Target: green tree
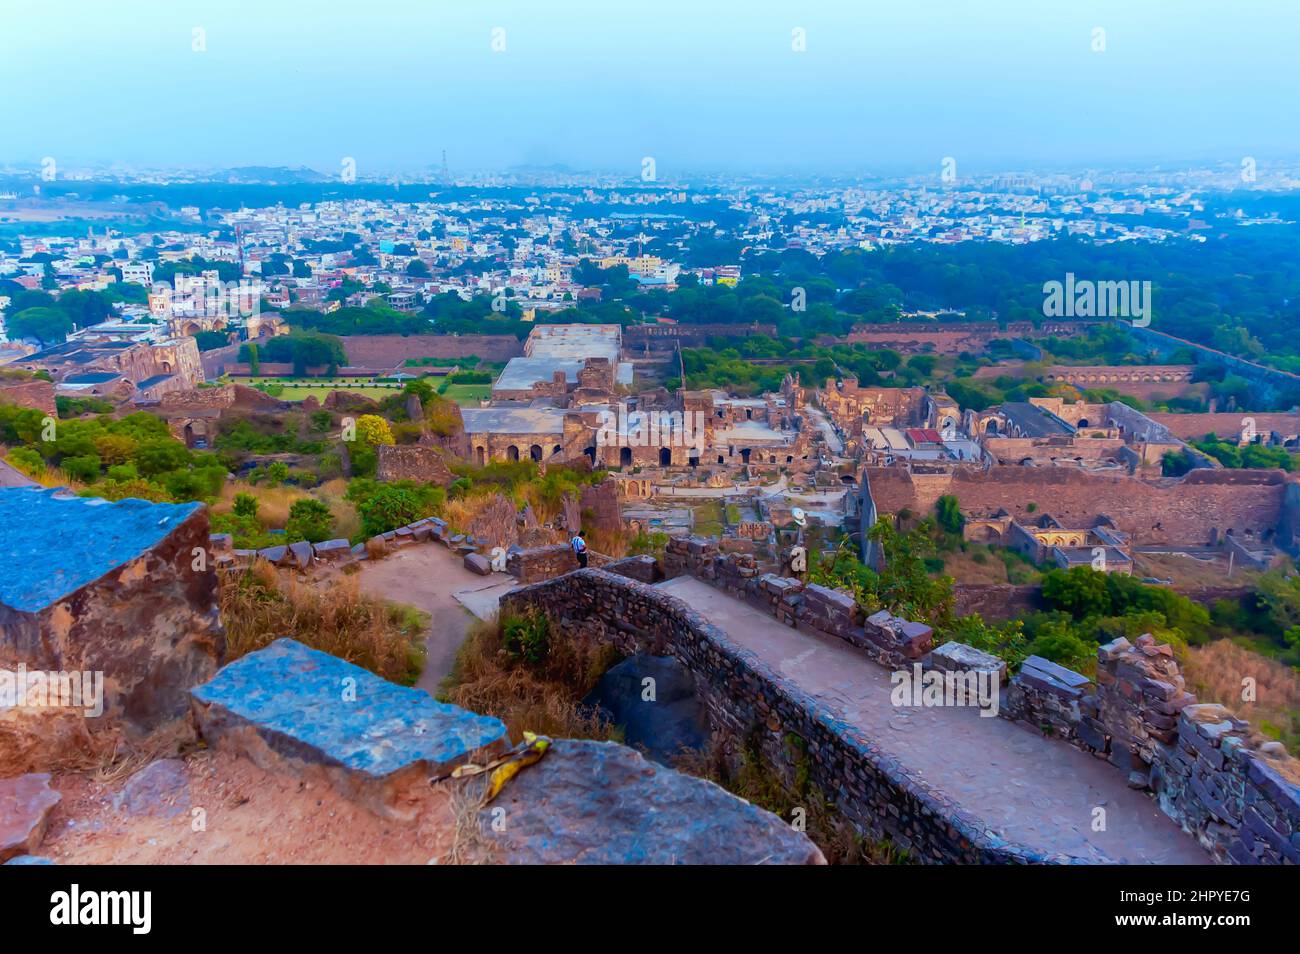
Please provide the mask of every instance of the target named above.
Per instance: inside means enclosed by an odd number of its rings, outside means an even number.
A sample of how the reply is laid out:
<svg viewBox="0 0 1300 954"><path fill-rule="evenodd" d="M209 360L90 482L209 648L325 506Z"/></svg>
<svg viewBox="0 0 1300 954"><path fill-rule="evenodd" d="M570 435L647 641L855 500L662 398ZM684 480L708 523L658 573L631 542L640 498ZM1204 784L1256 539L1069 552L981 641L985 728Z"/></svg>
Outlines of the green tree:
<svg viewBox="0 0 1300 954"><path fill-rule="evenodd" d="M944 530L950 533L960 533L964 524L964 518L961 512L957 498L952 495L941 495L936 502L936 517L939 524Z"/></svg>
<svg viewBox="0 0 1300 954"><path fill-rule="evenodd" d="M290 542L305 540L312 543L320 542L331 538L334 531L332 514L326 504L313 498L307 498L296 501L292 504L286 526L286 539Z"/></svg>

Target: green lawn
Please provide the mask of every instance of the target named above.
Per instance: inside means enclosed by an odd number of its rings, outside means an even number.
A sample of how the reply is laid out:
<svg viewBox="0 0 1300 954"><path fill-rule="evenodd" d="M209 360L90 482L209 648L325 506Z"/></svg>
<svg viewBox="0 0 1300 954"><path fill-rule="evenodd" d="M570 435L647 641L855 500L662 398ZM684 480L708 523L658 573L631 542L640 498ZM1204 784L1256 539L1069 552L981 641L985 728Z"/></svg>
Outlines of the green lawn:
<svg viewBox="0 0 1300 954"><path fill-rule="evenodd" d="M264 384L283 384L283 390L278 396L281 400L292 401L302 401L310 394L322 401L331 392L337 390L345 390L378 399L391 395L401 390L403 385L395 383L376 384L372 379L330 379L308 378L252 377L241 377L231 379L238 383L249 385Z"/></svg>
<svg viewBox="0 0 1300 954"><path fill-rule="evenodd" d="M479 401L490 397L491 391L491 384L450 384L442 394L463 407L477 407Z"/></svg>

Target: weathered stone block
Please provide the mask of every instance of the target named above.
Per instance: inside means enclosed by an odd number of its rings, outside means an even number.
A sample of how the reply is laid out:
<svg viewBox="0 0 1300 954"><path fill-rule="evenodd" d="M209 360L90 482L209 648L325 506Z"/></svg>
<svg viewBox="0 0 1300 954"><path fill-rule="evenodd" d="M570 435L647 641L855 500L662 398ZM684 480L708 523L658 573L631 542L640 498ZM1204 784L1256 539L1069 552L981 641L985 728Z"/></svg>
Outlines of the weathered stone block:
<svg viewBox="0 0 1300 954"><path fill-rule="evenodd" d="M322 541L313 545L313 551L316 558L326 562L340 562L349 558L352 554L352 548L346 539L342 538L332 539L333 540ZM357 544L364 549L364 544Z"/></svg>
<svg viewBox="0 0 1300 954"><path fill-rule="evenodd" d="M211 681L192 690L194 711L201 735L212 745L247 756L265 769L287 769L301 775L321 775L348 797L362 802L381 814L404 817L401 796L406 787L445 773L467 761L487 759L509 747L502 722L435 701L428 693L395 685L353 665L289 639L281 639L224 667Z"/></svg>
<svg viewBox="0 0 1300 954"><path fill-rule="evenodd" d="M0 489L0 668L102 673L103 717L134 731L148 731L186 715L189 689L211 676L225 650L225 637L218 618L216 567L195 562L193 552L210 546L208 515L202 504L157 504L131 499L113 503L93 498L58 496L48 490ZM47 709L23 714L0 725L0 749L28 753L22 766L41 769L60 754L40 745ZM84 707L59 708L83 718Z"/></svg>

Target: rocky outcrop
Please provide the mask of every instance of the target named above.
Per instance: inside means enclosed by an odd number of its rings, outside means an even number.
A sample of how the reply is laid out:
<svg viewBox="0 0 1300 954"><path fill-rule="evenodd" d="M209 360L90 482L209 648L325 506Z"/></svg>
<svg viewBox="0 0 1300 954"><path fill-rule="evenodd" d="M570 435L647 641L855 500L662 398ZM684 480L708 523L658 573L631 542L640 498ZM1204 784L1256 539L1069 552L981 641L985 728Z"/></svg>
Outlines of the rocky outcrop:
<svg viewBox="0 0 1300 954"><path fill-rule="evenodd" d="M825 864L822 854L810 840L773 815L737 798L714 784L649 762L631 749L616 743L557 739L544 759L521 772L480 815L480 827L496 861L526 864Z"/></svg>
<svg viewBox="0 0 1300 954"><path fill-rule="evenodd" d="M61 796L49 786L50 778L49 774L27 774L14 778L0 779L0 863L14 857L33 853L41 845L52 809L59 803Z"/></svg>
<svg viewBox="0 0 1300 954"><path fill-rule="evenodd" d="M455 479L447 464L444 452L437 448L420 444L404 445L381 445L377 447L378 461L376 478L383 482L406 480L447 486Z"/></svg>
<svg viewBox="0 0 1300 954"><path fill-rule="evenodd" d="M128 499L113 503L42 490L0 489L0 670L38 672L48 677L34 687L28 678L26 708L6 711L0 721L0 763L11 770L34 770L51 765L59 756L60 741L88 727L111 724L138 735L179 719L188 713L188 689L211 677L225 651L225 637L218 618L216 575L206 555L210 529L206 511L200 504L170 505Z"/></svg>

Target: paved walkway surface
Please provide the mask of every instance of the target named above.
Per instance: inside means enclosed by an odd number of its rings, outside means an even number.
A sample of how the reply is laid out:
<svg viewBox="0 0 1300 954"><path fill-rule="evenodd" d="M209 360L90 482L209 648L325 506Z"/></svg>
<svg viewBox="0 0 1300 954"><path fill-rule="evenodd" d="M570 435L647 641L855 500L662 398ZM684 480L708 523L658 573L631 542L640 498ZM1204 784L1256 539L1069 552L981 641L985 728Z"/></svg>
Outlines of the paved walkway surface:
<svg viewBox="0 0 1300 954"><path fill-rule="evenodd" d="M996 835L1047 853L1064 852L1087 860L1166 864L1209 864L1209 855L1159 811L1151 798L1128 788L1123 775L1103 761L1002 718L985 718L969 707L901 708L891 704L889 671L834 637L796 630L693 577L683 576L656 585L682 600L772 668L827 705L835 715L859 729L862 737L896 758L910 773L963 807ZM1105 831L1092 831L1094 808L1105 808Z"/></svg>
<svg viewBox="0 0 1300 954"><path fill-rule="evenodd" d="M500 574L484 577L465 569L461 558L440 544L425 543L405 546L385 558L363 562L360 577L362 590L378 596L414 606L430 614L430 627L426 642L428 653L425 667L415 687L434 693L443 679L451 673L457 651L476 616L485 618L494 614L499 594L516 585L513 579ZM474 615L467 611L466 604L473 605Z"/></svg>

